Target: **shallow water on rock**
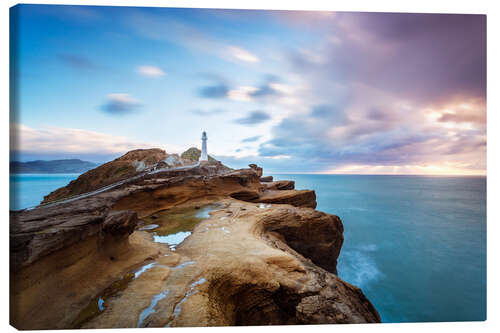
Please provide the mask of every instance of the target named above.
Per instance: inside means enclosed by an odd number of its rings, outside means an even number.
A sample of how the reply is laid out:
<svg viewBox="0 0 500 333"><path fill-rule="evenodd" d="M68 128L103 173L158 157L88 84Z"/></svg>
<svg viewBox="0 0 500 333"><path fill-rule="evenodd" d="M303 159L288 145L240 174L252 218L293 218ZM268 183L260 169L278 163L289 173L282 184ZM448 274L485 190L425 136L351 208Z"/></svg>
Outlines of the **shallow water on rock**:
<svg viewBox="0 0 500 333"><path fill-rule="evenodd" d="M204 219L210 218L210 212L220 207L220 205L214 204L197 208L193 207L185 208L175 208L162 211L152 215L143 219L145 224L137 230L152 232L155 243L156 242L167 244L172 251L189 236L196 225ZM136 279L142 274L153 267L157 266L157 262L150 262L135 270L124 275L121 279L114 282L109 286L93 298L86 307L82 310L74 321L72 327L79 328L105 311L107 299L116 295L120 292L125 290L132 281ZM149 307L142 311L138 324L140 326L145 318L155 311L156 303L167 296L168 291L162 291L153 298ZM187 261L171 268L178 269L193 264L193 261Z"/></svg>
<svg viewBox="0 0 500 333"><path fill-rule="evenodd" d="M155 312L155 308L157 303L168 295L168 290L166 290L161 292L154 296L149 306L141 312L138 323L137 327L141 327L142 324L144 320L145 319L150 315Z"/></svg>
<svg viewBox="0 0 500 333"><path fill-rule="evenodd" d="M75 328L80 328L86 323L93 319L103 312L106 308L105 303L107 299L126 289L131 281L137 278L141 273L137 276L137 272L132 272L124 275L121 279L114 282L91 300L87 306L81 311L73 322L72 327ZM143 265L140 270L144 267ZM149 264L144 266L151 265Z"/></svg>
<svg viewBox="0 0 500 333"><path fill-rule="evenodd" d="M218 205L208 205L197 209L192 207L188 208L174 208L161 211L143 219L146 224L139 230L145 230L152 233L155 242L166 244L173 250L189 236L196 224L205 219L210 218L210 212L219 207Z"/></svg>
<svg viewBox="0 0 500 333"><path fill-rule="evenodd" d="M208 281L206 279L202 277L197 280L190 285L190 288L181 301L178 302L175 307L173 312L174 318L177 318L181 312L181 309L182 305L189 297L194 295L198 293L198 290L196 290L197 285L198 286ZM173 320L166 325L166 327L170 327L171 324Z"/></svg>
<svg viewBox="0 0 500 333"><path fill-rule="evenodd" d="M152 230L157 228L159 226L156 224L151 224L143 226L138 229L140 231Z"/></svg>
<svg viewBox="0 0 500 333"><path fill-rule="evenodd" d="M72 328L79 328L105 311L106 307L105 303L107 299L116 295L120 292L125 290L132 281L136 279L142 274L152 268L158 265L154 262L146 264L135 270L124 275L121 279L114 282L91 300L87 306L79 314L73 323ZM188 266L189 262L183 264ZM173 268L178 268L180 265Z"/></svg>

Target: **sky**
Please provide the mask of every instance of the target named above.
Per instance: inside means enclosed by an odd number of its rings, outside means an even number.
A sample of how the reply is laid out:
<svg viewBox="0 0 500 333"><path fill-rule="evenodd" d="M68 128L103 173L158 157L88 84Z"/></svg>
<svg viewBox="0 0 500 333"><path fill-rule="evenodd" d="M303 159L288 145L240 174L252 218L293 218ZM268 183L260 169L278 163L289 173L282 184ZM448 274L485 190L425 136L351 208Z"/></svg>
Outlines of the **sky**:
<svg viewBox="0 0 500 333"><path fill-rule="evenodd" d="M11 9L11 159L22 160L76 158L96 162L106 162L132 149L159 147L170 153L180 153L193 146L201 148L201 131L207 131L209 154L235 169L254 162L270 173L486 175L486 17L482 15L235 10L41 5L19 5Z"/></svg>

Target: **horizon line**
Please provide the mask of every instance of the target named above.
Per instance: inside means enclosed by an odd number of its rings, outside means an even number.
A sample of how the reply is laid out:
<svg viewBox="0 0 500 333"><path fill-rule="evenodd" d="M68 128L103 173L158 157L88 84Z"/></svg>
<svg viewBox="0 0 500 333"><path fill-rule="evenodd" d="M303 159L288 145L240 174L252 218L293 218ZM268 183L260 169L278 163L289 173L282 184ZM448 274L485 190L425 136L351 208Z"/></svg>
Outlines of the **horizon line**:
<svg viewBox="0 0 500 333"><path fill-rule="evenodd" d="M445 177L487 177L487 174L401 174L379 173L372 173L374 174L366 173L333 173L311 172L274 172L270 173L266 172L264 173L269 175L273 174L294 175L305 175L303 174L312 175L331 175L335 176L342 175L365 176L416 176Z"/></svg>
<svg viewBox="0 0 500 333"><path fill-rule="evenodd" d="M415 176L446 177L487 177L487 172L483 174L438 174L414 173L403 173L399 174L391 173L342 173L320 172L311 171L313 172L304 171L296 172L281 171L276 172L266 172L266 174L284 174L299 175L303 174L312 175L338 175L377 176ZM83 162L87 162L95 164L100 165L110 162L110 161L103 162L91 161L83 159L76 157L71 158L47 159L36 159L28 161L14 160L9 159L9 164L15 162L21 163L25 163L43 161L51 161L74 160L79 160ZM9 173L10 174L23 174L21 173ZM50 174L48 173L41 173L44 174Z"/></svg>

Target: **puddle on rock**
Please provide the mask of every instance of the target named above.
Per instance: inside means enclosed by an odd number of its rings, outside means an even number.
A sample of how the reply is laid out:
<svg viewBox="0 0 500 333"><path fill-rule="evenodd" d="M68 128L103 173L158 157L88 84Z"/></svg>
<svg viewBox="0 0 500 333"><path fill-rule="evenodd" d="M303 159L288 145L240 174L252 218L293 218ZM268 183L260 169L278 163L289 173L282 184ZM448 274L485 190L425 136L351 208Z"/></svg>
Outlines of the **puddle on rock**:
<svg viewBox="0 0 500 333"><path fill-rule="evenodd" d="M150 305L140 313L138 324L137 327L139 328L147 317L156 311L155 308L157 303L168 295L168 290L167 290L155 295L152 300Z"/></svg>
<svg viewBox="0 0 500 333"><path fill-rule="evenodd" d="M198 293L199 291L195 289L198 286L208 281L204 278L201 278L191 284L190 288L181 301L177 303L174 309L173 316L175 317L165 326L169 328L174 319L178 317L181 311L182 304L190 297Z"/></svg>
<svg viewBox="0 0 500 333"><path fill-rule="evenodd" d="M156 312L155 308L158 302L165 298L169 294L169 290L164 290L154 296L149 306L141 312L138 322L137 327L141 327L145 319L151 315L151 314ZM191 265L195 263L194 261L187 261L170 268L173 269L179 269ZM206 278L201 278L190 286L192 290L196 286L205 282L206 282Z"/></svg>
<svg viewBox="0 0 500 333"><path fill-rule="evenodd" d="M138 270L135 272L134 277L136 279L143 273L148 270L156 266L156 262L154 262L143 266Z"/></svg>
<svg viewBox="0 0 500 333"><path fill-rule="evenodd" d="M177 265L177 266L172 267L172 269L178 269L183 268L187 266L193 265L196 262L192 261L187 261L182 263Z"/></svg>
<svg viewBox="0 0 500 333"><path fill-rule="evenodd" d="M135 273L127 273L123 278L119 280L114 282L95 297L90 301L86 308L82 309L74 321L72 325L73 328L81 328L83 325L99 315L105 310L105 303L108 298L114 296L119 292L125 290L130 282L135 279Z"/></svg>
<svg viewBox="0 0 500 333"><path fill-rule="evenodd" d="M210 218L210 212L220 207L220 205L208 205L198 209L190 207L191 208L173 208L158 212L154 214L155 218L147 217L143 219L147 224L140 229L152 232L155 243L156 242L166 244L173 250L189 236L196 225L203 220ZM155 225L155 227L148 228L149 225Z"/></svg>
<svg viewBox="0 0 500 333"><path fill-rule="evenodd" d="M144 231L156 229L159 226L156 224L147 224L149 225L145 225L137 229L140 231Z"/></svg>
<svg viewBox="0 0 500 333"><path fill-rule="evenodd" d="M147 231L153 234L154 241L167 244L173 250L186 238L190 235L195 225L205 219L210 218L210 212L221 207L221 205L213 204L198 208L174 208L158 212L154 214L155 218L149 217L144 218L145 224L139 230ZM72 325L73 328L80 328L86 323L93 319L106 310L106 300L124 290L128 287L129 283L138 278L141 274L157 265L157 262L147 264L132 272L128 273L119 280L114 282L91 300L87 306L77 316ZM153 312L157 302L166 296L166 292L156 295L152 301L151 305L142 312L139 325ZM195 263L189 260L172 268L174 269L181 268Z"/></svg>
<svg viewBox="0 0 500 333"><path fill-rule="evenodd" d="M177 245L178 245L186 238L192 233L190 232L179 232L177 233L164 236L154 235L154 241L160 243L167 244L171 250L175 251Z"/></svg>
<svg viewBox="0 0 500 333"><path fill-rule="evenodd" d="M72 325L73 328L81 328L83 325L99 315L105 310L105 303L107 299L113 296L126 289L131 282L139 277L143 273L157 265L155 262L144 265L135 271L127 273L121 279L114 282L95 297L90 301L86 308L82 309L74 321Z"/></svg>

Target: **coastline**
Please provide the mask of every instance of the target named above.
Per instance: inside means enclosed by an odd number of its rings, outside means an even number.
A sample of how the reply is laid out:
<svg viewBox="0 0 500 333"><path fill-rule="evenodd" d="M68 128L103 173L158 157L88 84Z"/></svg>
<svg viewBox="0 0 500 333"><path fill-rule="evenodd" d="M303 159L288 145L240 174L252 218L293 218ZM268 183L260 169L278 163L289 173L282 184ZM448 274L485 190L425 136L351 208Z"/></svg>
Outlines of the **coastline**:
<svg viewBox="0 0 500 333"><path fill-rule="evenodd" d="M11 212L11 281L16 281L11 296L14 306L11 321L18 328L125 327L148 326L199 326L318 323L378 322L381 317L359 289L336 277L336 260L343 242L341 221L336 216L317 211L314 191L293 189L293 183L276 182L287 189L273 189L273 183L261 183L262 169L252 164L250 168L230 171L217 162L206 162L194 168L183 170L167 170L144 177L92 196L51 207L40 207L29 211ZM194 209L214 203L219 207L195 224L193 230L174 229L188 236L177 245L163 244L159 233L172 227L174 211L183 207ZM59 300L51 305L44 303L43 291L59 283L62 276L69 278L51 298ZM137 276L121 287L111 287L109 277L128 274L132 271ZM90 284L79 272L92 261L92 281L89 287L74 292L75 285ZM167 212L165 223L157 217L160 212ZM65 257L66 265L55 264L61 256ZM60 307L81 309L63 313ZM112 300L108 298L106 289L114 291ZM183 214L182 225L191 218ZM145 296L129 298L139 292ZM88 215L92 211L99 211L98 215ZM25 224L36 219L36 224Z"/></svg>
<svg viewBox="0 0 500 333"><path fill-rule="evenodd" d="M294 176L270 173L276 181L293 178L297 188L314 188L317 194L318 210L339 215L343 221L346 239L339 257L339 276L347 281L360 286L379 311L384 322L438 321L432 318L447 318L457 320L464 316L469 320L480 320L485 317L486 283L486 266L485 243L486 232L485 215L485 189L486 177L397 177L372 175L355 176L351 175L342 176L294 174ZM470 184L459 185L464 181L483 181L482 189L471 196L476 199L484 199L475 203L464 197L470 204L479 205L475 213L455 209L456 218L474 221L478 221L477 228L472 230L463 223L454 226L452 235L446 224L442 224L442 217L449 214L445 206L440 207L427 200L426 196L433 196L431 192L413 199L395 193L392 197L415 202L419 205L433 204L424 211L437 210L430 221L432 227L422 223L421 213L413 214L403 217L409 221L415 219L415 223L421 227L412 231L416 239L426 239L429 228L434 229L433 233L444 233L447 243L440 242L426 243L412 245L400 244L396 252L386 245L387 239L404 239L404 235L411 224L400 224L396 218L404 212L387 215L384 205L374 204L373 200L378 197L384 198L383 192L364 193L357 182L346 184L344 188L339 180L359 180L362 184L371 179L384 180L383 188L387 187L386 181L421 180L434 181L440 178L438 184L442 184L443 188L436 187L437 193L446 193L442 191L450 186L449 180L458 180L450 194L462 192L461 188L471 188ZM425 248L435 257L437 252L447 260L433 269L451 269L455 264L457 255L471 262L463 272L459 284L441 286L437 280L435 288L446 290L452 295L445 298L436 298L434 302L441 306L432 314L421 310L427 308L427 301L423 298L415 303L406 303L407 296L400 290L419 290L419 280L406 278L406 261L401 262L399 257L393 253L401 253L404 257L412 258L411 254L403 254L412 248L416 251ZM471 253L449 252L445 246L465 237L475 246L463 249ZM436 264L414 257L422 266L419 270L417 276ZM464 304L464 309L453 309L451 300L459 296ZM390 233L378 233L374 223L381 223L391 229ZM403 200L401 203L391 202L394 207L402 206L410 214L414 209L406 208ZM395 303L400 304L402 312L391 311ZM461 202L456 199L447 204L453 207ZM467 284L473 287L467 289L459 288L460 284ZM473 257L482 252L480 262ZM471 281L482 281L482 285L471 284ZM351 193L354 189L359 194L353 198ZM331 180L338 186L330 187ZM432 190L419 187L414 190ZM474 312L466 304L473 305ZM397 298L386 298L392 294ZM407 279L405 283L398 276ZM374 184L375 189L381 186ZM369 239L365 235L374 236ZM403 313L410 313L409 317Z"/></svg>

